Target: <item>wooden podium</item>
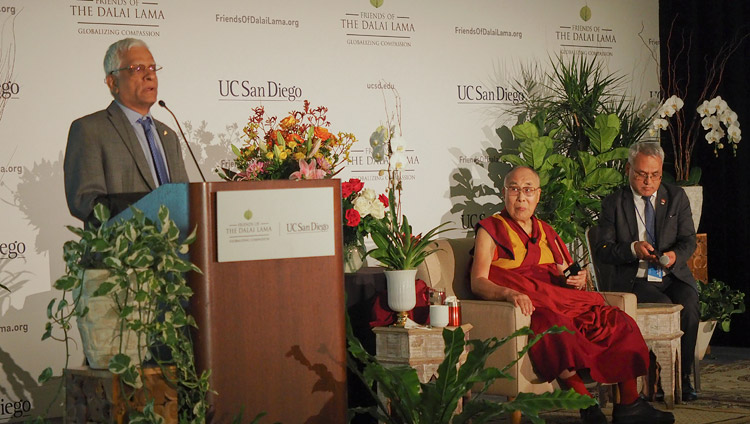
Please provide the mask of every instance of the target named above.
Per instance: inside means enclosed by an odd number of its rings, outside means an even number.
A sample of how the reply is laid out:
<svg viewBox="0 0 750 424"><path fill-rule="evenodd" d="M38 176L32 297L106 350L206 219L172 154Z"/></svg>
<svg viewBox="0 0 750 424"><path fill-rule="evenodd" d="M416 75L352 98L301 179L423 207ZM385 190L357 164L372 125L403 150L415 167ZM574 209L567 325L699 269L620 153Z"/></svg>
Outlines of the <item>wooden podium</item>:
<svg viewBox="0 0 750 424"><path fill-rule="evenodd" d="M326 423L345 422L347 405L344 279L341 244L341 203L340 180L196 183L189 185L189 204L190 228L198 227L197 240L191 248L191 260L203 271L203 275L194 274L189 277L194 293L190 308L200 327L194 336L198 368L211 370L211 387L218 393L210 398L213 422L229 422L242 411L245 423L261 412L267 413L262 422L305 423ZM320 198L320 203L330 202L333 212L335 255L323 256L217 262L217 194L224 191L286 190L301 188L330 188L330 197ZM296 216L302 221L311 205L297 204Z"/></svg>
<svg viewBox="0 0 750 424"><path fill-rule="evenodd" d="M211 423L229 423L242 412L243 422L248 422L261 412L268 413L260 422L305 423L346 423L347 402L344 279L342 256L342 230L340 181L336 179L301 181L219 182L164 185L134 204L148 216L155 216L160 204L168 205L172 218L185 235L197 227L197 238L190 250L190 258L202 271L203 275L192 273L187 277L194 292L190 307L199 328L193 335L198 370L211 370L210 387L218 393L209 397ZM267 222L259 227L244 227L241 232L255 232L242 240L245 246L255 247L252 237L278 238L275 251L264 251L256 257L276 257L259 260L252 256L218 260L221 252L238 253L217 242L227 239L216 227L226 223L226 209L236 209L237 199L242 205L241 213L230 216L238 221L240 226L251 226L255 222ZM310 240L310 234L298 236L295 232L320 233L324 243L300 245L293 240ZM311 230L306 225L315 210L325 214L326 225L316 223ZM275 215L278 221L272 229L273 220L258 215ZM278 198L286 199L288 207L279 206ZM251 200L266 197L262 205ZM296 202L297 195L308 200Z"/></svg>

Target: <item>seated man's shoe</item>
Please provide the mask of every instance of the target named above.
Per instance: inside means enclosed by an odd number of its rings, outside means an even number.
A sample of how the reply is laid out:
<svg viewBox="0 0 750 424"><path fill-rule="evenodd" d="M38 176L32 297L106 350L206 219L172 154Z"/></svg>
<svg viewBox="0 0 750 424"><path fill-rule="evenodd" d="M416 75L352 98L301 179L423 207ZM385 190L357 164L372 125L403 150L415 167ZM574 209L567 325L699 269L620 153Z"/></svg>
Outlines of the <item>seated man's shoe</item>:
<svg viewBox="0 0 750 424"><path fill-rule="evenodd" d="M698 395L697 393L691 384L689 376L683 376L682 381L682 400L685 402L693 401L698 399Z"/></svg>
<svg viewBox="0 0 750 424"><path fill-rule="evenodd" d="M583 424L607 424L607 420L600 407L598 404L580 410L581 419Z"/></svg>
<svg viewBox="0 0 750 424"><path fill-rule="evenodd" d="M660 411L654 408L643 398L639 397L636 401L629 405L615 404L613 408L613 424L671 424L675 421L673 413Z"/></svg>

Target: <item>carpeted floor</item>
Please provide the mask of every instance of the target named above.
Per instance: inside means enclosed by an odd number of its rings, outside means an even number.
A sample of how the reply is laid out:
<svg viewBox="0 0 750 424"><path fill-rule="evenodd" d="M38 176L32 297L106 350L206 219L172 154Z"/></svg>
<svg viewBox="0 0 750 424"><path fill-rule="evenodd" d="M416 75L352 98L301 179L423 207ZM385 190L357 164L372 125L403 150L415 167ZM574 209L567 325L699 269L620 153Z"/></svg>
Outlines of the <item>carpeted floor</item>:
<svg viewBox="0 0 750 424"><path fill-rule="evenodd" d="M711 352L700 364L701 390L697 401L675 405L673 411L677 424L733 424L750 423L750 349L712 347ZM541 415L548 424L569 424L580 423L580 417L577 411L558 410L547 412ZM603 411L611 421L611 404ZM666 410L664 403L652 403L659 409ZM508 419L495 421L491 424L502 424L509 423ZM530 423L529 419L523 419L524 424Z"/></svg>

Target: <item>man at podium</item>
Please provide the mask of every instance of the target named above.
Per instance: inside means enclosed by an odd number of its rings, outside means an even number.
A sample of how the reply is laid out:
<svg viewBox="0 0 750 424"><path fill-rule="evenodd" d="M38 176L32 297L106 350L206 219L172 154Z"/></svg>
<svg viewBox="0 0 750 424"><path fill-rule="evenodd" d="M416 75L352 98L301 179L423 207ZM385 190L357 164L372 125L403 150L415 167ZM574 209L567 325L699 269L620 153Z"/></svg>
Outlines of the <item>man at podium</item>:
<svg viewBox="0 0 750 424"><path fill-rule="evenodd" d="M113 215L123 210L149 192L161 185L172 182L189 182L182 156L178 138L173 130L151 117L150 109L157 100L158 83L157 72L162 68L156 64L147 46L142 40L126 38L113 43L108 49L104 58L105 81L114 99L107 108L75 120L70 126L64 162L64 178L67 203L71 214L85 222L93 219L92 212L96 203L107 205Z"/></svg>

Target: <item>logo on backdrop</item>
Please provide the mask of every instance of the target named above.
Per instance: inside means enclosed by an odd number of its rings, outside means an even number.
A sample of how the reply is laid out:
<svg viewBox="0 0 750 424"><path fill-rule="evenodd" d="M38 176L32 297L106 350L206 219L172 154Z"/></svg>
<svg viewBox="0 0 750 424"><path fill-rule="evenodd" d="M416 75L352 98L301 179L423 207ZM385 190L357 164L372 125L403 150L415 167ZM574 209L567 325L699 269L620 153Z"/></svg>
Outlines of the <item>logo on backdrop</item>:
<svg viewBox="0 0 750 424"><path fill-rule="evenodd" d="M0 83L0 99L6 100L7 99L19 99L18 95L20 94L20 86L17 82L13 81L8 81Z"/></svg>
<svg viewBox="0 0 750 424"><path fill-rule="evenodd" d="M219 100L248 101L287 101L292 102L300 99L304 92L300 86L287 84L282 82L268 80L264 83L253 83L247 80L236 80L227 79L218 81Z"/></svg>
<svg viewBox="0 0 750 424"><path fill-rule="evenodd" d="M486 86L480 83L474 84L457 84L457 99L459 104L511 104L515 105L525 101L525 95L521 91L508 87L498 85L490 86Z"/></svg>
<svg viewBox="0 0 750 424"><path fill-rule="evenodd" d="M23 167L19 165L0 165L0 177L0 181L2 180L2 176L5 174L13 174L22 175L23 173Z"/></svg>
<svg viewBox="0 0 750 424"><path fill-rule="evenodd" d="M77 25L76 29L79 34L93 36L102 35L124 37L161 37L161 24L165 22L166 16L158 1L142 0L95 0L91 2L82 3L78 1L69 3L70 12Z"/></svg>
<svg viewBox="0 0 750 424"><path fill-rule="evenodd" d="M258 16L238 14L230 15L215 13L215 22L220 23L254 25L267 25L272 26L293 28L294 29L299 28L300 24L299 20L293 19L283 19L265 16Z"/></svg>
<svg viewBox="0 0 750 424"><path fill-rule="evenodd" d="M340 19L340 27L346 37L346 44L352 46L375 47L412 47L412 36L416 33L417 29L411 17L388 11L377 11L368 10L347 12ZM370 4L377 9L383 6L384 0L370 0Z"/></svg>
<svg viewBox="0 0 750 424"><path fill-rule="evenodd" d="M25 399L17 400L0 398L0 419L20 418L28 415L31 410L31 402Z"/></svg>
<svg viewBox="0 0 750 424"><path fill-rule="evenodd" d="M613 55L612 49L617 42L617 38L613 29L602 26L595 23L595 14L587 5L579 11L579 20L576 20L574 24L560 25L555 32L555 38L560 44L560 55L585 55L607 57Z"/></svg>
<svg viewBox="0 0 750 424"><path fill-rule="evenodd" d="M0 259L25 259L26 246L25 243L17 241L11 242L0 242Z"/></svg>

